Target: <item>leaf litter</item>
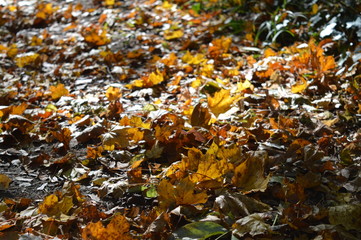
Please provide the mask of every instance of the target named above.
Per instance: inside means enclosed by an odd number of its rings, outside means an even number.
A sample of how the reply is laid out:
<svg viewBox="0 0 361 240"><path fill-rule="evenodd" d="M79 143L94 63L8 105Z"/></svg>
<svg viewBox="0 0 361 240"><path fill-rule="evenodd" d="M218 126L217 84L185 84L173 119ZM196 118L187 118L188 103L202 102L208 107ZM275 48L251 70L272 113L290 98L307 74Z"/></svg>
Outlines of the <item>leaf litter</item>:
<svg viewBox="0 0 361 240"><path fill-rule="evenodd" d="M361 138L360 67L356 52L348 52L350 57L344 61L332 53L338 43L332 39L300 41L281 47L273 46L259 49L252 41L256 34L238 35L226 30L228 13L219 11L200 11L198 3L176 3L165 1L21 1L0 1L1 22L0 63L1 88L0 93L0 209L1 215L0 238L62 239L240 239L247 237L258 239L360 239L360 169Z"/></svg>

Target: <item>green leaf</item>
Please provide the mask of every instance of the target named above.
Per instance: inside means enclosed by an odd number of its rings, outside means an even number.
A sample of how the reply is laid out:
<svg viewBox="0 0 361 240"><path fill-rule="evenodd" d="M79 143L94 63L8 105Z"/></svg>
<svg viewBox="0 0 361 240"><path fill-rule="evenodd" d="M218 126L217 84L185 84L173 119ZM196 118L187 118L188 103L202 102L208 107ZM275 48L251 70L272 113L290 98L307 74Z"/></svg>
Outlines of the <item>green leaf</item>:
<svg viewBox="0 0 361 240"><path fill-rule="evenodd" d="M216 223L212 222L195 222L186 225L180 228L173 233L174 238L177 239L185 239L190 240L195 239L199 240L209 238L209 237L223 234L227 232L227 230L220 225Z"/></svg>

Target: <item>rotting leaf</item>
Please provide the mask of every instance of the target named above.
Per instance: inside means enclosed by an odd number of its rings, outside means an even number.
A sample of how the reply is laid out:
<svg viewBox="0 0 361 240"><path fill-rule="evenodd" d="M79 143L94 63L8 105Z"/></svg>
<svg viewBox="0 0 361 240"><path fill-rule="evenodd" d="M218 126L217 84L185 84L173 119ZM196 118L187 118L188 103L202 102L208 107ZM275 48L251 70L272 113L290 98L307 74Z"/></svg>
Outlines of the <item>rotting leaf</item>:
<svg viewBox="0 0 361 240"><path fill-rule="evenodd" d="M207 129L211 128L210 127L211 114L209 112L208 108L202 107L202 104L200 103L199 102L193 110L191 117L191 125L194 126L203 127Z"/></svg>
<svg viewBox="0 0 361 240"><path fill-rule="evenodd" d="M232 226L234 229L232 233L238 237L243 237L247 234L251 235L253 237L259 235L267 234L272 232L271 227L269 224L265 223L264 218L267 216L263 213L255 213L235 221L237 222Z"/></svg>
<svg viewBox="0 0 361 240"><path fill-rule="evenodd" d="M336 225L340 225L344 226L347 230L357 230L361 228L361 204L346 204L348 205L343 205L332 207L329 208L329 220L331 224Z"/></svg>

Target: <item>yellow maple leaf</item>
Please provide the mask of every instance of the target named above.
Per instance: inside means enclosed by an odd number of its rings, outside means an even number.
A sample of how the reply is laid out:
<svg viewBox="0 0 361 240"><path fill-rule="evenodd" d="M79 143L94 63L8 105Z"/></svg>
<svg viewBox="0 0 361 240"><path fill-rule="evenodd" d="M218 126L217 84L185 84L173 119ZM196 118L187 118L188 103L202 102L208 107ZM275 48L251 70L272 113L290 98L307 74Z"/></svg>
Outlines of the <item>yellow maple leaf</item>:
<svg viewBox="0 0 361 240"><path fill-rule="evenodd" d="M134 87L143 88L147 88L155 86L164 81L164 78L162 73L157 70L156 72L152 72L148 77L144 77L140 79L134 81L130 84L126 85L126 87L130 88L130 89Z"/></svg>
<svg viewBox="0 0 361 240"><path fill-rule="evenodd" d="M112 86L110 87L106 90L106 97L107 97L109 101L114 101L119 99L122 95L121 90L119 88L113 87Z"/></svg>
<svg viewBox="0 0 361 240"><path fill-rule="evenodd" d="M187 63L188 64L194 64L196 65L206 61L205 56L202 54L196 54L194 57L188 50L185 55L184 54L182 58L181 58L183 62Z"/></svg>
<svg viewBox="0 0 361 240"><path fill-rule="evenodd" d="M214 115L217 117L220 116L218 115L227 111L231 108L231 104L235 102L236 98L230 96L230 90L221 89L220 91L215 92L213 97L209 95L207 98L208 102L208 105Z"/></svg>
<svg viewBox="0 0 361 240"><path fill-rule="evenodd" d="M64 84L59 84L55 86L50 86L51 98L54 100L61 98L59 97L65 96L69 94L69 91L66 89Z"/></svg>
<svg viewBox="0 0 361 240"><path fill-rule="evenodd" d="M196 191L196 184L191 181L188 176L181 180L178 184L174 185L170 183L167 179L163 179L159 184L157 189L159 201L160 201L160 206L162 209L173 208L180 205L186 205L201 204L206 202L209 196L203 191Z"/></svg>
<svg viewBox="0 0 361 240"><path fill-rule="evenodd" d="M301 93L305 91L307 89L308 85L306 80L302 77L301 77L300 81L299 81L294 85L291 87L291 92L294 93Z"/></svg>
<svg viewBox="0 0 361 240"><path fill-rule="evenodd" d="M115 4L115 0L104 0L105 5L108 6L113 6Z"/></svg>
<svg viewBox="0 0 361 240"><path fill-rule="evenodd" d="M249 89L253 90L254 87L249 80L246 79L244 82L241 82L237 83L237 92L241 92L247 89Z"/></svg>
<svg viewBox="0 0 361 240"><path fill-rule="evenodd" d="M27 66L34 64L34 63L39 56L39 54L31 52L29 53L21 54L16 57L15 60L17 66L21 68Z"/></svg>
<svg viewBox="0 0 361 240"><path fill-rule="evenodd" d="M166 30L164 33L164 38L167 40L171 40L179 38L183 36L184 34L185 33L181 30L172 31L170 30Z"/></svg>
<svg viewBox="0 0 361 240"><path fill-rule="evenodd" d="M1 174L0 175L0 190L7 190L9 187L9 185L12 181L7 175Z"/></svg>
<svg viewBox="0 0 361 240"><path fill-rule="evenodd" d="M59 199L56 195L52 194L46 197L45 198L41 204L40 204L38 209L39 213L48 214L53 213L56 205L59 201Z"/></svg>

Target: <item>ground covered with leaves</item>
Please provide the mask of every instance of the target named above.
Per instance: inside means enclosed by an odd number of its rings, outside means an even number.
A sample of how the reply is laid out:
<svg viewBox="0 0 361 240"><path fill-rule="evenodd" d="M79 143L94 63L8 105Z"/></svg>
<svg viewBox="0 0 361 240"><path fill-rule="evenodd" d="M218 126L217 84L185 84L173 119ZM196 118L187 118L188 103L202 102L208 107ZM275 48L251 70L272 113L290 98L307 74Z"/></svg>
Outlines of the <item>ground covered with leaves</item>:
<svg viewBox="0 0 361 240"><path fill-rule="evenodd" d="M124 1L72 1L1 0L0 8L0 239L7 239L324 239L361 239L361 95L360 50L361 28L360 3L355 1L299 1L296 6L290 1L158 1L154 0Z"/></svg>

